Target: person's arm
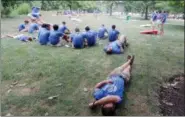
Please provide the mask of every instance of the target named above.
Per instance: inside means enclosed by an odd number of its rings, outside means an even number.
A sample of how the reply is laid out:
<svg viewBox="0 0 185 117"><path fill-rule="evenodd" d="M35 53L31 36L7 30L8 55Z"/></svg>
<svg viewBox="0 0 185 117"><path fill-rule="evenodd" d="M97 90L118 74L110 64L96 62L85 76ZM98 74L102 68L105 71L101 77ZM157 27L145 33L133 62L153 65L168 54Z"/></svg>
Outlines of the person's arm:
<svg viewBox="0 0 185 117"><path fill-rule="evenodd" d="M96 88L100 88L104 85L109 83L113 83L112 82L111 80L105 80L101 82L96 84L95 87Z"/></svg>
<svg viewBox="0 0 185 117"><path fill-rule="evenodd" d="M95 101L93 105L93 106L102 105L109 103L116 103L120 101L121 99L119 96L111 95L104 97L99 100ZM91 104L90 103L90 105L91 105Z"/></svg>
<svg viewBox="0 0 185 117"><path fill-rule="evenodd" d="M28 27L26 27L26 28L20 31L21 32L27 32L28 31Z"/></svg>

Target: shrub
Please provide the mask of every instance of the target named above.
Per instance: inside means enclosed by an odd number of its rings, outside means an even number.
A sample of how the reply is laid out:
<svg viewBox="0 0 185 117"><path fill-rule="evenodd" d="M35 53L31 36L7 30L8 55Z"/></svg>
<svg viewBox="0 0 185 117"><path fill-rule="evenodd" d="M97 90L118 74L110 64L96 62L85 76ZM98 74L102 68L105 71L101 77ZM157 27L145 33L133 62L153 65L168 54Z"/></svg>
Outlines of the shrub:
<svg viewBox="0 0 185 117"><path fill-rule="evenodd" d="M17 9L16 9L19 15L28 14L31 10L31 8L29 4L27 3L23 3L19 5Z"/></svg>
<svg viewBox="0 0 185 117"><path fill-rule="evenodd" d="M9 15L9 17L14 17L19 15L17 10L15 8L13 11L12 9Z"/></svg>

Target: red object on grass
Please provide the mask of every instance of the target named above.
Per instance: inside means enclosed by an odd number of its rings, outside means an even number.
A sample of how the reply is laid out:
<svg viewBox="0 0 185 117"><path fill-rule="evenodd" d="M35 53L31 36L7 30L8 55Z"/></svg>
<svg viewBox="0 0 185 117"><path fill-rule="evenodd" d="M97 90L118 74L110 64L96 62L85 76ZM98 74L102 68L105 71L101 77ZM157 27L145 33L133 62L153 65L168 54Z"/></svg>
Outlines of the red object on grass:
<svg viewBox="0 0 185 117"><path fill-rule="evenodd" d="M158 31L156 30L150 30L146 31L141 31L140 34L153 34L157 35L158 33Z"/></svg>

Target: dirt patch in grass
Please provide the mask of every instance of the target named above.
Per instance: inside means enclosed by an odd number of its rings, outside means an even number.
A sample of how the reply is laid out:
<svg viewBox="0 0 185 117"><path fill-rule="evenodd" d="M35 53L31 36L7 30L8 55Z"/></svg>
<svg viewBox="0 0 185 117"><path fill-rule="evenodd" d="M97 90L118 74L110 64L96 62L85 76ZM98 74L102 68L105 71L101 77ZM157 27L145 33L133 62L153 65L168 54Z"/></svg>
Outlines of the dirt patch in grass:
<svg viewBox="0 0 185 117"><path fill-rule="evenodd" d="M159 96L161 113L165 116L181 116L185 115L185 111L183 110L185 110L184 97L184 74L180 75L176 75L170 78L168 82L162 85L160 89Z"/></svg>

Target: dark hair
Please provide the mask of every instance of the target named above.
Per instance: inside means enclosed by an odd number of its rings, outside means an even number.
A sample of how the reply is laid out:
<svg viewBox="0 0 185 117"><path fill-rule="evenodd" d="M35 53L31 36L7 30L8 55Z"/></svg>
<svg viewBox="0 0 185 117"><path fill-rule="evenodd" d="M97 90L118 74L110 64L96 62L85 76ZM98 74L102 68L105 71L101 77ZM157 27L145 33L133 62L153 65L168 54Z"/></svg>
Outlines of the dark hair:
<svg viewBox="0 0 185 117"><path fill-rule="evenodd" d="M106 53L108 55L112 54L112 50L107 50Z"/></svg>
<svg viewBox="0 0 185 117"><path fill-rule="evenodd" d="M104 26L104 24L101 25Z"/></svg>
<svg viewBox="0 0 185 117"><path fill-rule="evenodd" d="M115 29L117 27L114 25L112 25L112 29Z"/></svg>
<svg viewBox="0 0 185 117"><path fill-rule="evenodd" d="M64 21L61 23L65 25L67 23Z"/></svg>
<svg viewBox="0 0 185 117"><path fill-rule="evenodd" d="M75 32L80 32L80 29L79 28L75 28Z"/></svg>
<svg viewBox="0 0 185 117"><path fill-rule="evenodd" d="M45 24L44 22L41 26L42 28L46 28L47 26L46 22Z"/></svg>
<svg viewBox="0 0 185 117"><path fill-rule="evenodd" d="M30 22L27 20L23 21L27 24Z"/></svg>
<svg viewBox="0 0 185 117"><path fill-rule="evenodd" d="M161 13L161 10L159 10L158 13Z"/></svg>
<svg viewBox="0 0 185 117"><path fill-rule="evenodd" d="M89 31L90 29L89 25L88 27L87 25L85 28L86 31Z"/></svg>
<svg viewBox="0 0 185 117"><path fill-rule="evenodd" d="M166 13L166 11L163 11L163 13Z"/></svg>
<svg viewBox="0 0 185 117"><path fill-rule="evenodd" d="M105 116L114 116L115 114L115 108L106 108L102 107L101 110L102 114Z"/></svg>
<svg viewBox="0 0 185 117"><path fill-rule="evenodd" d="M53 24L53 28L55 31L58 30L59 26L55 24L54 26Z"/></svg>
<svg viewBox="0 0 185 117"><path fill-rule="evenodd" d="M31 37L29 37L28 40L31 41L34 39Z"/></svg>

